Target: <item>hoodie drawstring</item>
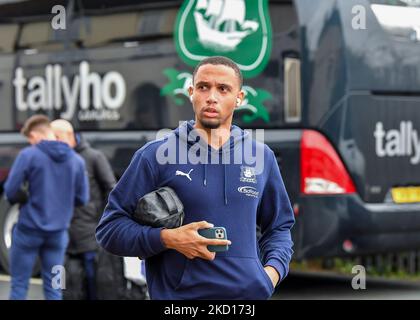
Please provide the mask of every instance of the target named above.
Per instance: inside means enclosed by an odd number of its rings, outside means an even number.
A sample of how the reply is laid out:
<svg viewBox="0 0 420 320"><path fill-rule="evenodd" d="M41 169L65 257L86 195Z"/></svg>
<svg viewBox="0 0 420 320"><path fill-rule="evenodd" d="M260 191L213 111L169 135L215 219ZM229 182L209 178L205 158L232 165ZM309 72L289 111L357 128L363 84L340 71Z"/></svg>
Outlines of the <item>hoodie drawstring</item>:
<svg viewBox="0 0 420 320"><path fill-rule="evenodd" d="M227 199L227 185L226 170L226 164L223 164L224 172L224 195L225 205L227 205L228 204Z"/></svg>
<svg viewBox="0 0 420 320"><path fill-rule="evenodd" d="M207 165L208 164L204 163L204 176L203 183L205 187L207 184Z"/></svg>
<svg viewBox="0 0 420 320"><path fill-rule="evenodd" d="M222 163L224 171L224 201L226 206L227 204L227 185L226 170L226 166L225 155L222 149Z"/></svg>

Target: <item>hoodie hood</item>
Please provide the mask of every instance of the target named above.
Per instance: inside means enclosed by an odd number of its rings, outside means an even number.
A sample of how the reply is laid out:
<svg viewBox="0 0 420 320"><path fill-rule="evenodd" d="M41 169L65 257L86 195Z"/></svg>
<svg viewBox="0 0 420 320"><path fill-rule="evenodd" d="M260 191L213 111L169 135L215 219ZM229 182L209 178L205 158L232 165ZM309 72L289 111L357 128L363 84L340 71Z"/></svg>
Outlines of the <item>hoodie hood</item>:
<svg viewBox="0 0 420 320"><path fill-rule="evenodd" d="M201 164L204 166L203 185L207 187L207 164L212 163L211 160L217 158L219 165L223 165L224 171L224 202L226 206L228 204L227 191L227 183L226 165L230 163L232 154L233 154L236 147L243 144L249 137L249 133L234 125L231 126L230 131L230 138L217 150L210 146L194 127L195 123L194 119L183 123L176 129L174 131L175 135L180 139L180 141L185 143L188 149L197 144L199 145L198 152ZM180 145L183 146L182 142Z"/></svg>
<svg viewBox="0 0 420 320"><path fill-rule="evenodd" d="M43 140L40 143L36 144L36 147L46 154L53 160L56 162L62 162L68 159L69 155L72 151L72 149L65 143L59 141L55 141Z"/></svg>

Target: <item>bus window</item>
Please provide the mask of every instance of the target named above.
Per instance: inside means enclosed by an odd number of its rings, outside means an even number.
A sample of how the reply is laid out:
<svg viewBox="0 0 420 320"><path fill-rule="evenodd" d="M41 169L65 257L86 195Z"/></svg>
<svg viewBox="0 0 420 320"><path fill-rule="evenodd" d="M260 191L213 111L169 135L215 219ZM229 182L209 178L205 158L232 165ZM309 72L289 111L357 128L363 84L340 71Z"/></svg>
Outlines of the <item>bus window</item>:
<svg viewBox="0 0 420 320"><path fill-rule="evenodd" d="M174 23L176 18L177 8L166 8L159 10L142 10L127 12L122 12L104 15L99 15L83 16L75 19L74 25L78 25L80 41L84 47L89 48L114 43L127 42L155 38L172 37Z"/></svg>
<svg viewBox="0 0 420 320"><path fill-rule="evenodd" d="M64 50L64 44L62 41L56 40L55 31L51 27L51 20L46 20L44 21L30 22L22 24L21 34L18 41L18 49L23 49L28 54L48 51L59 51Z"/></svg>
<svg viewBox="0 0 420 320"><path fill-rule="evenodd" d="M0 54L3 53L9 53L13 52L16 39L18 31L18 25L16 24L0 24Z"/></svg>
<svg viewBox="0 0 420 320"><path fill-rule="evenodd" d="M405 3L394 4L390 5L385 1L372 1L371 7L378 21L384 30L386 30L395 40L402 41L409 41L420 42L420 2L413 3L413 6L409 6ZM416 5L419 7L412 7Z"/></svg>
<svg viewBox="0 0 420 320"><path fill-rule="evenodd" d="M91 47L96 46L114 41L118 39L127 39L136 36L136 26L138 19L138 15L135 13L124 13L122 14L115 14L103 16L82 17L80 23L80 39L84 47ZM113 26L119 26L117 27L111 27Z"/></svg>

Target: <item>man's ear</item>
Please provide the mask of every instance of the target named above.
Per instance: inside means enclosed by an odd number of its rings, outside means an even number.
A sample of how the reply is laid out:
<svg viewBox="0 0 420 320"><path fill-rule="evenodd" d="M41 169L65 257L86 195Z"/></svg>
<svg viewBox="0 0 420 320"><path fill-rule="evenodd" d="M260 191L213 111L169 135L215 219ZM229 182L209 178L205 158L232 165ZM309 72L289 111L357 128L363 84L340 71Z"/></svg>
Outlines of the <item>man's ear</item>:
<svg viewBox="0 0 420 320"><path fill-rule="evenodd" d="M191 85L188 89L189 97L191 102L193 102L193 88Z"/></svg>
<svg viewBox="0 0 420 320"><path fill-rule="evenodd" d="M244 93L245 92L241 90L238 94L237 97L236 101L236 105L235 108L239 107L241 105L245 95Z"/></svg>
<svg viewBox="0 0 420 320"><path fill-rule="evenodd" d="M32 132L29 132L27 138L28 142L32 145L36 143L36 137L34 133L34 131L30 131Z"/></svg>

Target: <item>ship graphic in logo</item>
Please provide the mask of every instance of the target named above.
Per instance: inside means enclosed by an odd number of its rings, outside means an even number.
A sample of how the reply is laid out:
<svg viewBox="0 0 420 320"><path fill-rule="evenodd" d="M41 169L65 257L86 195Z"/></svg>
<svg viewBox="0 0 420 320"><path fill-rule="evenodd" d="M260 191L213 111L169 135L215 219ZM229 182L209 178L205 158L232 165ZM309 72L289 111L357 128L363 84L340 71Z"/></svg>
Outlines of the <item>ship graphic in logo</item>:
<svg viewBox="0 0 420 320"><path fill-rule="evenodd" d="M222 52L231 51L235 50L239 43L248 35L255 32L259 27L259 23L251 20L246 20L246 8L244 0L199 0L196 5L194 13L194 17L198 34L198 39L205 47Z"/></svg>
<svg viewBox="0 0 420 320"><path fill-rule="evenodd" d="M272 40L270 16L268 9L268 0L185 0L178 13L175 28L175 42L177 51L181 59L187 64L193 67L204 58L216 55L224 55L236 62L245 78L253 78L263 71L269 60L271 54Z"/></svg>
<svg viewBox="0 0 420 320"><path fill-rule="evenodd" d="M241 172L240 181L242 182L253 183L257 183L256 175L255 174L255 170L253 167L241 166Z"/></svg>
<svg viewBox="0 0 420 320"><path fill-rule="evenodd" d="M268 9L268 0L184 0L178 13L174 28L174 41L177 52L181 60L191 67L195 67L201 60L211 56L222 55L232 59L237 64L245 78L249 79L258 76L265 68L270 58L272 43L270 15ZM267 108L266 103L273 100L273 95L265 89L248 85L244 85L242 89L246 95L241 105L234 110L240 112L242 121L248 124L257 121L270 122L270 115ZM167 68L162 71L168 79L168 83L161 88L160 95L169 97L176 106L183 106L189 104L188 88L191 84L192 76L191 71L182 69Z"/></svg>

